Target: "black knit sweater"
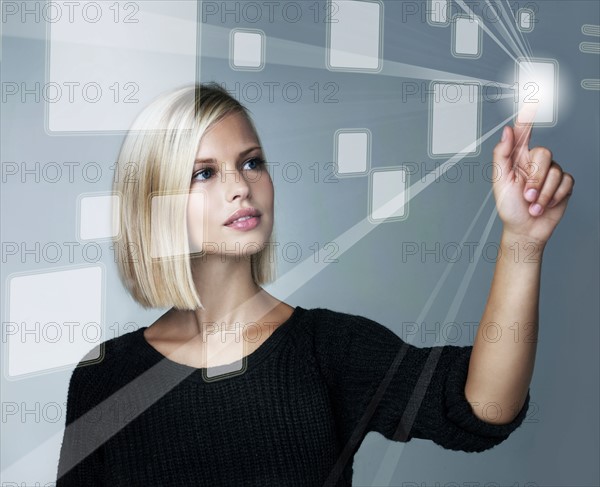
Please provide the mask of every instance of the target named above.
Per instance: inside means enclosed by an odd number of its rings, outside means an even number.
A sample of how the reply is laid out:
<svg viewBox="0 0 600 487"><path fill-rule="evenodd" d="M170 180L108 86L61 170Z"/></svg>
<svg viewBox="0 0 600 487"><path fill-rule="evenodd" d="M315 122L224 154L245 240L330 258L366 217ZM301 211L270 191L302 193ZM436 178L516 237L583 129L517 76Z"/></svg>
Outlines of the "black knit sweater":
<svg viewBox="0 0 600 487"><path fill-rule="evenodd" d="M57 487L106 485L111 486L351 486L353 456L367 432L376 430L390 440L407 442L413 438L429 439L446 449L480 452L501 443L521 424L527 412L530 396L512 424L496 425L478 420L463 394L472 346L415 347L406 343L385 326L364 317L321 308L305 309L298 306L288 320L276 328L259 348L246 357L244 373L223 378L227 368L198 369L169 360L147 342L141 328L101 343L102 359L91 365L85 356L71 376L68 395L66 425L58 466Z"/></svg>

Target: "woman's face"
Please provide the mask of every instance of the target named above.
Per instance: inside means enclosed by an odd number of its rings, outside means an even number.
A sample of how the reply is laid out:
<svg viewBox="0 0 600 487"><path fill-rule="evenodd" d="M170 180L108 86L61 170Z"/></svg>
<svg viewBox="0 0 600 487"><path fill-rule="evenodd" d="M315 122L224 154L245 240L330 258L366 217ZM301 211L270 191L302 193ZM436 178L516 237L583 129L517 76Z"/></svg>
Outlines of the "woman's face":
<svg viewBox="0 0 600 487"><path fill-rule="evenodd" d="M271 179L266 167L263 153L253 129L242 114L234 113L226 116L207 130L201 140L192 172L188 205L188 232L191 252L198 252L203 249L206 254L219 254L230 257L248 256L259 252L271 236L273 225L273 207L274 191ZM239 209L253 209L258 215L226 226L226 223Z"/></svg>

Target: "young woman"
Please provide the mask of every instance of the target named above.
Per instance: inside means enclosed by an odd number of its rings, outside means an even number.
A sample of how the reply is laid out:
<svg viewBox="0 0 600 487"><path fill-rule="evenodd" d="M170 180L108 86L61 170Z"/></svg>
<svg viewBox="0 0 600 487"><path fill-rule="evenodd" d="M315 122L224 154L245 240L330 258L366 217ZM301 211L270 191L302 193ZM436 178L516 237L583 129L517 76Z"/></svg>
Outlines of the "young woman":
<svg viewBox="0 0 600 487"><path fill-rule="evenodd" d="M480 452L501 443L521 424L527 411L536 347L540 269L544 246L564 213L575 180L561 169L546 148L528 149L530 126L506 127L494 152L494 193L503 231L500 253L489 297L473 346L416 347L406 343L386 327L363 316L322 308L306 309L283 302L260 287L273 279L274 190L258 135L246 109L214 83L185 87L157 99L140 114L122 145L115 178L121 230L117 243L118 263L122 281L135 300L145 307L170 307L155 323L101 343L102 360L90 364L84 357L72 375L69 386L66 425L58 469L57 486L274 485L296 486L352 485L352 459L366 433L375 430L391 440L407 442L414 438L430 439L446 449ZM528 261L515 260L514 245L520 246ZM529 339L514 340L515 322ZM485 340L501 331L501 340Z"/></svg>

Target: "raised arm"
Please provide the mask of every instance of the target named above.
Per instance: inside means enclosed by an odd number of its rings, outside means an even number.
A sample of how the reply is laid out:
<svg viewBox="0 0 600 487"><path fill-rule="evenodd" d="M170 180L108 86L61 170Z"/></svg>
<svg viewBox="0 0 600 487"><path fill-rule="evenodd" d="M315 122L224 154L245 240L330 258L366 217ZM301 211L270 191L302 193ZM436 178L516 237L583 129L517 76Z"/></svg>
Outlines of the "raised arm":
<svg viewBox="0 0 600 487"><path fill-rule="evenodd" d="M493 189L499 216L503 223L503 231L490 292L473 347L465 389L465 395L477 417L492 424L507 424L513 420L524 404L533 373L538 333L540 276L543 253L547 242L564 213L574 185L574 178L552 160L552 153L544 147L528 148L532 125L516 124L514 129L505 126L500 143L494 148L494 163Z"/></svg>

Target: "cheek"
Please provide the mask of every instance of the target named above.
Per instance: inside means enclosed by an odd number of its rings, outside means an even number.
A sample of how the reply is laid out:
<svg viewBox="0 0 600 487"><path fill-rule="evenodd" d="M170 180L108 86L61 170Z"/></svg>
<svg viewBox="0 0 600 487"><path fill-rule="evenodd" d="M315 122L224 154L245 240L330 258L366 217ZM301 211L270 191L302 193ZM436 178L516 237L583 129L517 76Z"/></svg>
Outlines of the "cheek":
<svg viewBox="0 0 600 487"><path fill-rule="evenodd" d="M274 195L274 187L271 179L269 173L265 170L260 179L256 183L256 190L262 197L263 201L268 202L272 202Z"/></svg>
<svg viewBox="0 0 600 487"><path fill-rule="evenodd" d="M191 236L197 235L205 230L205 223L207 223L207 218L210 222L211 213L212 214L210 206L210 200L207 194L203 192L190 193L187 206L187 216L188 234Z"/></svg>

